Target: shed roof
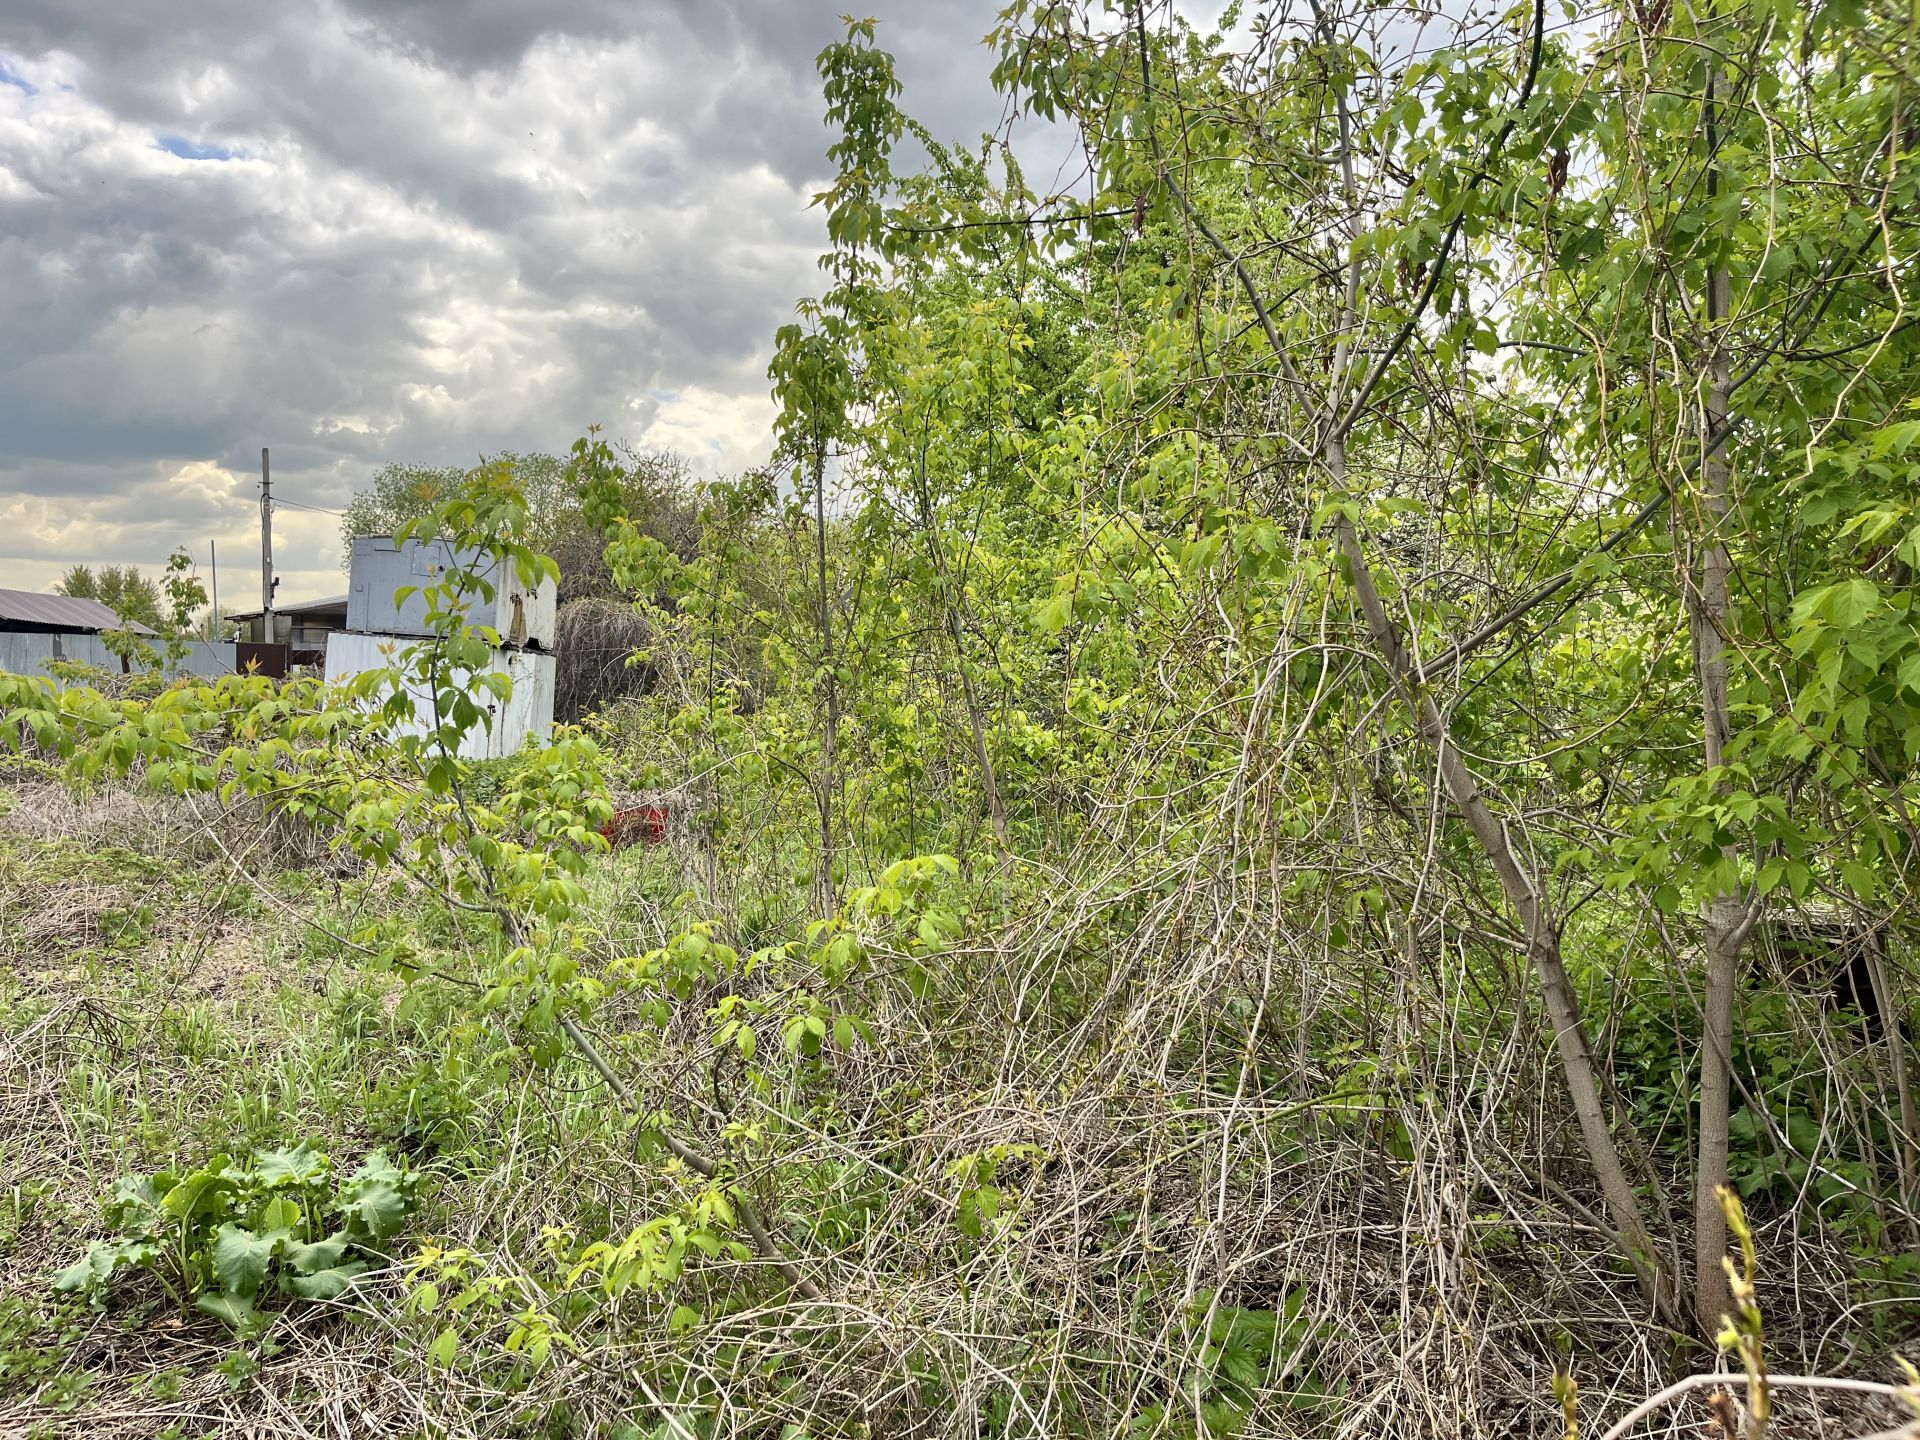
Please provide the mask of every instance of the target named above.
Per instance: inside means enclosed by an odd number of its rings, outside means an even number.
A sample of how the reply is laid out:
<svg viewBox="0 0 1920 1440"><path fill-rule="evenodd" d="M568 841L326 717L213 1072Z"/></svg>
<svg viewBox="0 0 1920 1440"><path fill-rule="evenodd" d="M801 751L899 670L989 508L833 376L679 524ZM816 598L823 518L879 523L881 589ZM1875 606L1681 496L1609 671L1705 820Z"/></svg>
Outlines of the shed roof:
<svg viewBox="0 0 1920 1440"><path fill-rule="evenodd" d="M301 615L339 611L343 617L349 606L349 595L342 594L301 602L276 603L273 608L276 615ZM246 621L260 618L263 612L259 607L250 610L224 612L223 619L229 621Z"/></svg>
<svg viewBox="0 0 1920 1440"><path fill-rule="evenodd" d="M93 599L0 588L0 628L8 623L32 625L89 633L125 628L139 634L153 634L152 629L140 623L123 621L111 608Z"/></svg>

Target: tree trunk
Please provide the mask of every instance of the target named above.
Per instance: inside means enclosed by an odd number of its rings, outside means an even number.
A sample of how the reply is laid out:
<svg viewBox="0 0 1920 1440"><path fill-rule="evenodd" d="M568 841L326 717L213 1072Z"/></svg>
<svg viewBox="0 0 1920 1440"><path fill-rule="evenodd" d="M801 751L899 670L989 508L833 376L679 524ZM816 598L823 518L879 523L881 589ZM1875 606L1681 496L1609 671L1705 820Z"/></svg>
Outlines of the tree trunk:
<svg viewBox="0 0 1920 1440"><path fill-rule="evenodd" d="M1353 523L1341 514L1335 532L1368 628L1400 694L1412 710L1421 735L1434 750L1443 787L1491 862L1505 894L1520 919L1554 1032L1561 1065L1589 1161L1604 1197L1621 1252L1633 1268L1644 1298L1663 1313L1673 1309L1672 1280L1660 1270L1657 1252L1607 1122L1599 1080L1575 990L1564 965L1557 933L1545 912L1537 888L1513 848L1501 821L1493 814L1453 741L1445 718L1429 691L1417 678L1398 629L1380 597ZM1329 441L1324 454L1335 487L1345 484L1345 445L1337 438Z"/></svg>
<svg viewBox="0 0 1920 1440"><path fill-rule="evenodd" d="M820 862L817 888L823 914L833 908L838 888L833 875L835 852L834 819L834 798L837 788L837 735L839 715L836 670L837 659L833 630L828 568L828 545L824 506L825 443L816 444L814 474L814 503L816 531L816 560L818 575L818 621L821 650L820 672L825 686L821 770L818 780L818 801L820 832Z"/></svg>
<svg viewBox="0 0 1920 1440"><path fill-rule="evenodd" d="M1718 1191L1728 1180L1731 1052L1741 952L1756 915L1736 892L1722 890L1707 903L1704 928L1705 973L1699 1066L1700 1098L1694 1200L1695 1236L1694 1317L1702 1337L1712 1339L1733 1304L1722 1262L1728 1237ZM1710 770L1721 767L1732 730L1728 686L1727 638L1730 633L1730 559L1724 536L1731 507L1729 466L1721 450L1705 456L1701 466L1706 527L1697 593L1691 595L1690 620L1701 699L1705 766ZM1730 280L1726 267L1716 267L1707 279L1708 345L1707 388L1700 429L1703 443L1727 418L1730 372L1726 336L1730 305ZM1706 137L1710 162L1717 143L1715 104L1720 78L1717 68L1708 77ZM1717 167L1709 172L1708 195L1719 192Z"/></svg>

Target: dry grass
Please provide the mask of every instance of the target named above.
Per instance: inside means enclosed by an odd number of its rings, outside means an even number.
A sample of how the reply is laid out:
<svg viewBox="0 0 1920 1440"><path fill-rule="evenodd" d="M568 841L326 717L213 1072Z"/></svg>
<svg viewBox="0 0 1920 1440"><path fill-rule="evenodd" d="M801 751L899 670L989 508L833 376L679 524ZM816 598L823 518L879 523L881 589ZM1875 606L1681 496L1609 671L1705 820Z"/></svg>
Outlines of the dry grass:
<svg viewBox="0 0 1920 1440"><path fill-rule="evenodd" d="M556 620L555 716L564 723L576 723L589 714L602 711L627 698L647 693L655 681L655 668L648 662L633 663L655 637L646 620L629 604L591 597L569 601L559 609Z"/></svg>
<svg viewBox="0 0 1920 1440"><path fill-rule="evenodd" d="M1266 882L1173 861L1103 886L1063 885L1015 926L948 958L932 995L881 978L865 994L879 1040L762 1094L716 1063L696 1002L655 1043L619 996L594 1021L640 1094L682 1117L688 1139L717 1152L728 1120L780 1121L780 1137L742 1177L825 1300L784 1297L762 1261L705 1265L684 1291L706 1318L684 1338L666 1333L666 1297L632 1296L580 1321L581 1350L523 1377L498 1364L432 1371L416 1358L433 1325L405 1317L393 1276L343 1306L287 1312L236 1387L216 1368L239 1351L216 1322L147 1307L137 1285L80 1326L62 1373L89 1377L82 1407L63 1414L46 1375L0 1398L0 1434L344 1436L391 1433L486 1437L554 1432L598 1436L672 1412L670 1383L704 1383L715 1435L973 1436L992 1414L1005 1435L1108 1433L1157 1409L1174 1435L1218 1385L1206 1331L1230 1307L1303 1316L1253 1387L1246 1437L1557 1435L1549 1382L1557 1356L1570 1361L1593 1433L1692 1363L1653 1325L1609 1248L1528 1007L1496 1008L1469 1034L1461 971L1331 941L1332 927ZM10 875L0 905L10 1037L0 1063L0 1191L25 1196L0 1248L0 1289L31 1297L99 1224L93 1201L114 1173L266 1134L315 1134L342 1155L373 1144L365 1084L445 1040L440 1030L403 1031L382 991L372 1009L339 1010L331 969L302 962L300 924L279 907L229 908L241 834L211 846L177 810L121 795L74 799L20 791L0 833L35 856L153 852L200 857L153 877L126 863L48 883ZM489 1088L465 1149L437 1160L438 1192L420 1223L442 1243L469 1247L533 1295L564 1290L541 1248L546 1226L619 1235L677 1203L691 1178L638 1155L592 1076L572 1063ZM1805 1216L1762 1215L1766 1303L1778 1360L1897 1379L1886 1356L1837 1346L1850 1331L1847 1256L1822 1252ZM611 955L658 944L681 920L662 897L703 868L672 848L610 859L593 881ZM957 1227L956 1161L1005 1144L1037 1148L1001 1171L1010 1221L969 1240ZM1858 1435L1901 1422L1897 1409L1856 1395L1783 1395L1775 1435ZM1650 1419L1638 1435L1701 1434L1706 1400L1692 1395ZM109 916L134 905L152 910L141 946L117 950ZM1326 1060L1353 1013L1386 1017L1352 1041L1345 1071ZM472 1320L462 1344L484 1355L505 1333ZM350 1039L327 1009L373 1017ZM877 939L881 976L899 960Z"/></svg>
<svg viewBox="0 0 1920 1440"><path fill-rule="evenodd" d="M299 948L282 916L250 901L253 889L234 880L227 850L187 807L120 789L76 795L54 785L14 784L0 815L0 1265L0 1299L27 1310L0 1313L0 1351L17 1345L62 1354L59 1370L0 1381L0 1435L155 1435L177 1424L185 1435L368 1434L405 1423L407 1395L385 1382L392 1358L372 1332L335 1312L288 1318L257 1376L236 1388L212 1366L235 1351L230 1335L213 1319L175 1314L135 1281L104 1313L41 1332L20 1318L50 1303L49 1279L99 1233L98 1199L114 1177L249 1144L236 1115L272 1122L275 1105L311 1058L300 1010L328 992L330 967L288 964ZM237 851L284 861L292 850L255 836ZM85 1385L69 1414L61 1405L62 1383ZM228 814L219 823L236 839L244 820Z"/></svg>

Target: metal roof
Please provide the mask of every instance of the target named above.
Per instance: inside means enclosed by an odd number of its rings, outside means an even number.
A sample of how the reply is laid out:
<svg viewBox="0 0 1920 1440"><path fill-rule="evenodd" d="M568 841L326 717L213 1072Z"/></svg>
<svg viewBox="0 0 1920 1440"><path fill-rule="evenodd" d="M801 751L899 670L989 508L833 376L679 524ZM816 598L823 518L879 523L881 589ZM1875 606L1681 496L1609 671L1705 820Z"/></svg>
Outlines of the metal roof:
<svg viewBox="0 0 1920 1440"><path fill-rule="evenodd" d="M105 604L92 599L0 588L0 628L8 622L46 626L77 632L96 632L126 628L141 634L154 634L151 628L137 622L125 622Z"/></svg>
<svg viewBox="0 0 1920 1440"><path fill-rule="evenodd" d="M302 602L276 603L274 610L275 615L297 615L336 610L345 612L349 606L350 596L343 594ZM251 610L224 612L222 618L226 621L245 621L261 618L262 610L257 607Z"/></svg>

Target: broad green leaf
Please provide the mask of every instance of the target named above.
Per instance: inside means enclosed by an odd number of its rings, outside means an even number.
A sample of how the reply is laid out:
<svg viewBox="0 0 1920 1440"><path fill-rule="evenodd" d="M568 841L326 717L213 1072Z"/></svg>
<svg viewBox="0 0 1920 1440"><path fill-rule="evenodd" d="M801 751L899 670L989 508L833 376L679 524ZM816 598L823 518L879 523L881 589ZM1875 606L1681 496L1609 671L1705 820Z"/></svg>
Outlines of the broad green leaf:
<svg viewBox="0 0 1920 1440"><path fill-rule="evenodd" d="M94 1241L79 1261L58 1273L52 1286L59 1293L99 1294L119 1268L148 1264L158 1253L157 1246L146 1240Z"/></svg>
<svg viewBox="0 0 1920 1440"><path fill-rule="evenodd" d="M357 1240L378 1242L389 1238L401 1229L411 1208L413 1180L407 1173L390 1162L382 1152L373 1152L343 1187L337 1211L348 1220L348 1233Z"/></svg>
<svg viewBox="0 0 1920 1440"><path fill-rule="evenodd" d="M290 1239L303 1220L303 1212L299 1203L290 1197L279 1194L262 1207L255 1228L263 1235L273 1238Z"/></svg>
<svg viewBox="0 0 1920 1440"><path fill-rule="evenodd" d="M307 1141L292 1148L261 1152L255 1158L254 1171L260 1182L266 1186L305 1185L324 1178L330 1166L327 1157L313 1148Z"/></svg>
<svg viewBox="0 0 1920 1440"><path fill-rule="evenodd" d="M367 1262L356 1259L328 1269L324 1269L305 1274L283 1274L281 1282L283 1288L293 1294L313 1300L333 1300L346 1291L355 1279L369 1269Z"/></svg>
<svg viewBox="0 0 1920 1440"><path fill-rule="evenodd" d="M57 1274L53 1282L53 1288L60 1293L91 1293L103 1286L110 1277L113 1266L107 1247L100 1242L93 1242L79 1260Z"/></svg>
<svg viewBox="0 0 1920 1440"><path fill-rule="evenodd" d="M249 1338L264 1328L264 1319L253 1305L250 1298L226 1293L209 1291L198 1296L194 1307L201 1312L219 1319L244 1338Z"/></svg>
<svg viewBox="0 0 1920 1440"><path fill-rule="evenodd" d="M283 1256L285 1264L298 1274L310 1274L337 1267L341 1262L349 1242L349 1237L342 1232L321 1240L306 1244L291 1244L286 1247Z"/></svg>
<svg viewBox="0 0 1920 1440"><path fill-rule="evenodd" d="M224 1207L227 1199L236 1189L235 1183L223 1173L229 1163L226 1156L218 1156L205 1169L189 1174L168 1191L162 1201L162 1208L174 1218L185 1221L215 1212Z"/></svg>
<svg viewBox="0 0 1920 1440"><path fill-rule="evenodd" d="M214 1234L212 1250L214 1274L223 1289L231 1294L250 1299L257 1294L265 1278L277 1244L274 1239L260 1236L238 1225L227 1223L218 1227Z"/></svg>

